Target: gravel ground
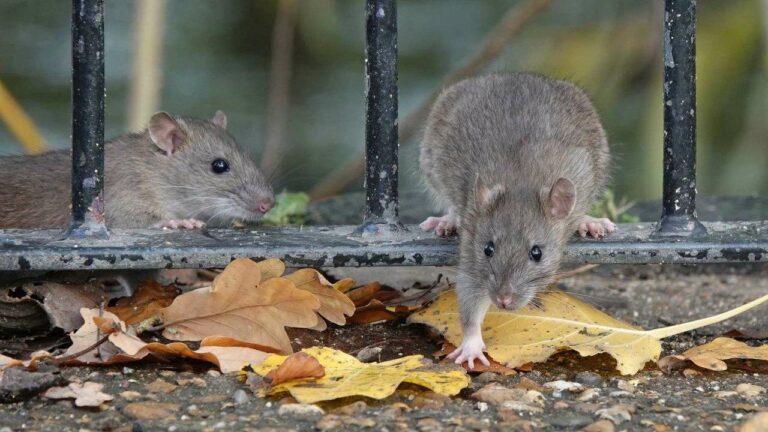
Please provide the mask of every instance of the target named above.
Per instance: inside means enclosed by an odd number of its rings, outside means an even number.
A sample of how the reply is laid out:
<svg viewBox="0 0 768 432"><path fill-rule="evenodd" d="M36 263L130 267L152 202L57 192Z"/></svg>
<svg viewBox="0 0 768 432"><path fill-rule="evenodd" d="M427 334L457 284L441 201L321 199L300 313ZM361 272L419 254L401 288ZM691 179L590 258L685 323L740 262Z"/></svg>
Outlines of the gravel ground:
<svg viewBox="0 0 768 432"><path fill-rule="evenodd" d="M289 430L473 430L704 431L732 431L760 412L768 410L768 375L753 373L759 364L742 365L741 370L714 372L692 370L665 375L652 366L632 377L622 377L613 371L613 360L602 356L584 359L565 352L529 371L506 377L489 373L473 377L471 387L452 399L407 386L385 401L354 399L319 405L319 409L294 403L291 399L262 399L253 395L235 376L221 374L201 364L146 364L114 368L67 368L60 371L63 378L104 383L104 392L115 397L97 409L76 408L70 400L57 402L37 396L27 401L0 405L0 432L23 430L79 431L90 430L138 431ZM603 267L562 282L562 287L618 317L648 328L682 322L727 310L768 292L768 266L661 267L657 266ZM438 342L425 327L392 322L383 324L331 329L323 333L293 332L295 346L326 345L352 352L377 342L382 347L381 360L417 353L429 356L438 348ZM727 322L664 341L664 353L679 352L732 329L747 331L768 329L768 315L764 306ZM511 397L526 401L514 405L497 403L502 399ZM480 396L471 396L482 388Z"/></svg>

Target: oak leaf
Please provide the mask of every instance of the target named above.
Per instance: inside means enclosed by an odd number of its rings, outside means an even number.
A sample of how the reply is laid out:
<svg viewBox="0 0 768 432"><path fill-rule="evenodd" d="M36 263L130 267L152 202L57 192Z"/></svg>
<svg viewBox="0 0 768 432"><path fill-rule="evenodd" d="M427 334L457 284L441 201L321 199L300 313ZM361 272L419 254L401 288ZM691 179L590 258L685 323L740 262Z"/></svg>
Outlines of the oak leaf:
<svg viewBox="0 0 768 432"><path fill-rule="evenodd" d="M310 328L318 324L316 312L320 307L320 302L312 293L297 288L291 280L275 276L262 282L259 264L249 259L241 258L230 263L222 273L216 276L211 287L198 289L178 296L170 306L160 311L160 316L166 327L162 335L171 340L200 340L208 336L225 336L251 343L277 348L286 353L293 352L284 327Z"/></svg>
<svg viewBox="0 0 768 432"><path fill-rule="evenodd" d="M317 312L325 319L337 325L343 325L347 322L345 316L351 316L355 311L355 305L347 296L342 293L321 274L317 270L306 268L300 270L283 277L293 282L297 288L310 292L317 298L320 303L320 307ZM346 279L337 283L341 286L345 286L349 284Z"/></svg>
<svg viewBox="0 0 768 432"><path fill-rule="evenodd" d="M682 367L689 361L702 368L717 371L723 371L728 369L725 360L734 359L747 359L768 361L768 345L753 347L746 344L727 337L719 337L708 343L694 347L686 351L681 354L668 356L659 360L659 366L661 370L667 372Z"/></svg>
<svg viewBox="0 0 768 432"><path fill-rule="evenodd" d="M276 394L288 391L299 403L313 403L353 396L364 396L376 399L382 399L392 394L402 382L406 382L418 385L444 395L455 395L468 386L470 380L464 371L449 367L428 365L420 355L409 356L381 363L362 363L354 357L340 351L322 347L313 347L302 351L316 359L325 368L325 375L317 379L290 381L273 386L268 390L264 390L264 394ZM258 375L265 376L276 367L282 364L288 357L280 355L271 355L259 365L254 365L250 368Z"/></svg>
<svg viewBox="0 0 768 432"><path fill-rule="evenodd" d="M134 296L118 300L115 306L105 309L114 314L129 325L143 321L152 317L161 309L170 305L178 294L178 290L172 285L164 286L155 281L146 281L141 284Z"/></svg>
<svg viewBox="0 0 768 432"><path fill-rule="evenodd" d="M302 351L293 354L289 356L278 366L267 374L265 378L267 378L271 381L271 385L274 386L293 380L308 378L320 378L325 374L325 370L318 360Z"/></svg>
<svg viewBox="0 0 768 432"><path fill-rule="evenodd" d="M673 326L651 330L644 330L614 318L577 299L559 291L553 290L539 295L540 308L527 307L516 311L503 311L492 306L487 313L482 328L488 354L494 359L512 368L528 362L543 362L556 352L571 349L583 356L607 353L616 359L618 370L623 374L633 374L642 369L647 362L658 360L661 350L660 339L724 320L768 301L767 295L739 307L715 316ZM410 316L410 322L427 324L441 332L448 341L456 345L461 342L462 336L455 291L447 291L432 304Z"/></svg>

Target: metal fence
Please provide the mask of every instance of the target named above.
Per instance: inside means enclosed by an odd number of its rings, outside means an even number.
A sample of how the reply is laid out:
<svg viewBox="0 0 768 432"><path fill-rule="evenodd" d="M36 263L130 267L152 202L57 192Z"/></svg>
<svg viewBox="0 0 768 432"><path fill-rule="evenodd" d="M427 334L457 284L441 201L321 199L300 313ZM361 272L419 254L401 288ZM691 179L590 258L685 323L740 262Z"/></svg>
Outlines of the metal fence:
<svg viewBox="0 0 768 432"><path fill-rule="evenodd" d="M73 90L72 113L72 224L64 234L55 230L0 230L0 271L47 270L218 267L242 255L255 258L279 257L292 266L455 265L458 260L456 239L438 239L420 231L418 227L401 225L398 218L398 142L397 23L396 0L366 0L365 100L366 104L366 209L361 226L327 226L292 228L255 228L211 230L207 236L197 231L172 231L141 229L108 231L104 222L104 198L104 0L72 0L72 74ZM664 28L664 169L663 204L659 223L620 224L618 231L604 240L574 239L565 250L565 262L657 263L747 262L768 261L768 221L699 223L695 210L696 182L695 38L696 0L666 0Z"/></svg>

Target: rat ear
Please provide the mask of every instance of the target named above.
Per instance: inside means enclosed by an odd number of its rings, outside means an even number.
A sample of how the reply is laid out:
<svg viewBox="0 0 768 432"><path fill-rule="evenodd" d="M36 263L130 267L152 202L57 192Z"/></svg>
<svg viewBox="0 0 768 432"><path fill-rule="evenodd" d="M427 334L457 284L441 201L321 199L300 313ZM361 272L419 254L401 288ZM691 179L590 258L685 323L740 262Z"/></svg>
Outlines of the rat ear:
<svg viewBox="0 0 768 432"><path fill-rule="evenodd" d="M485 185L477 173L475 180L474 188L475 202L478 208L483 209L487 209L497 201L505 189L503 185L499 184L496 184L490 187Z"/></svg>
<svg viewBox="0 0 768 432"><path fill-rule="evenodd" d="M541 196L543 208L545 212L546 217L550 217L556 220L560 220L565 218L572 213L575 203L576 193L574 184L569 180L565 178L559 178L548 191L546 187L542 189Z"/></svg>
<svg viewBox="0 0 768 432"><path fill-rule="evenodd" d="M186 134L181 129L176 120L169 114L165 112L156 112L150 119L148 128L151 139L156 146L165 152L169 156L180 148L186 138Z"/></svg>
<svg viewBox="0 0 768 432"><path fill-rule="evenodd" d="M214 116L211 121L212 121L212 123L218 126L223 129L226 129L227 125L227 118L226 114L222 111L221 110L217 110Z"/></svg>

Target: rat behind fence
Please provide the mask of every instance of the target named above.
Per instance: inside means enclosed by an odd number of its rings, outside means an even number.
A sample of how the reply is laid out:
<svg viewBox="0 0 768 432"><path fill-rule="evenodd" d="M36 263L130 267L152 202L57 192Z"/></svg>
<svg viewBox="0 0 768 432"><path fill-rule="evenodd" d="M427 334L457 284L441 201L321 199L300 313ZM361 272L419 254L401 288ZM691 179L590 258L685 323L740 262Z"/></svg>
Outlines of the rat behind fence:
<svg viewBox="0 0 768 432"><path fill-rule="evenodd" d="M570 83L528 73L498 73L462 81L444 90L432 107L421 146L420 163L428 187L445 214L441 217L430 217L421 224L422 229L448 235L458 232L460 239L460 275L457 288L463 331L463 342L449 357L460 364L466 361L472 369L476 360L489 364L483 353L485 347L481 333L481 324L491 302L503 309L516 309L528 304L555 279L565 244L574 232L599 237L616 229L609 220L590 218L585 213L602 191L608 176L610 157L606 136L594 107L582 90Z"/></svg>
<svg viewBox="0 0 768 432"><path fill-rule="evenodd" d="M219 110L212 119L175 118L162 111L151 116L148 129L140 133L127 134L108 141L105 146L105 197L107 226L119 228L160 227L177 228L199 228L206 224L210 226L225 226L236 220L256 221L274 205L274 197L271 187L253 159L247 155L226 130L227 117ZM33 156L0 157L0 228L64 228L70 219L71 189L71 150L60 150Z"/></svg>

